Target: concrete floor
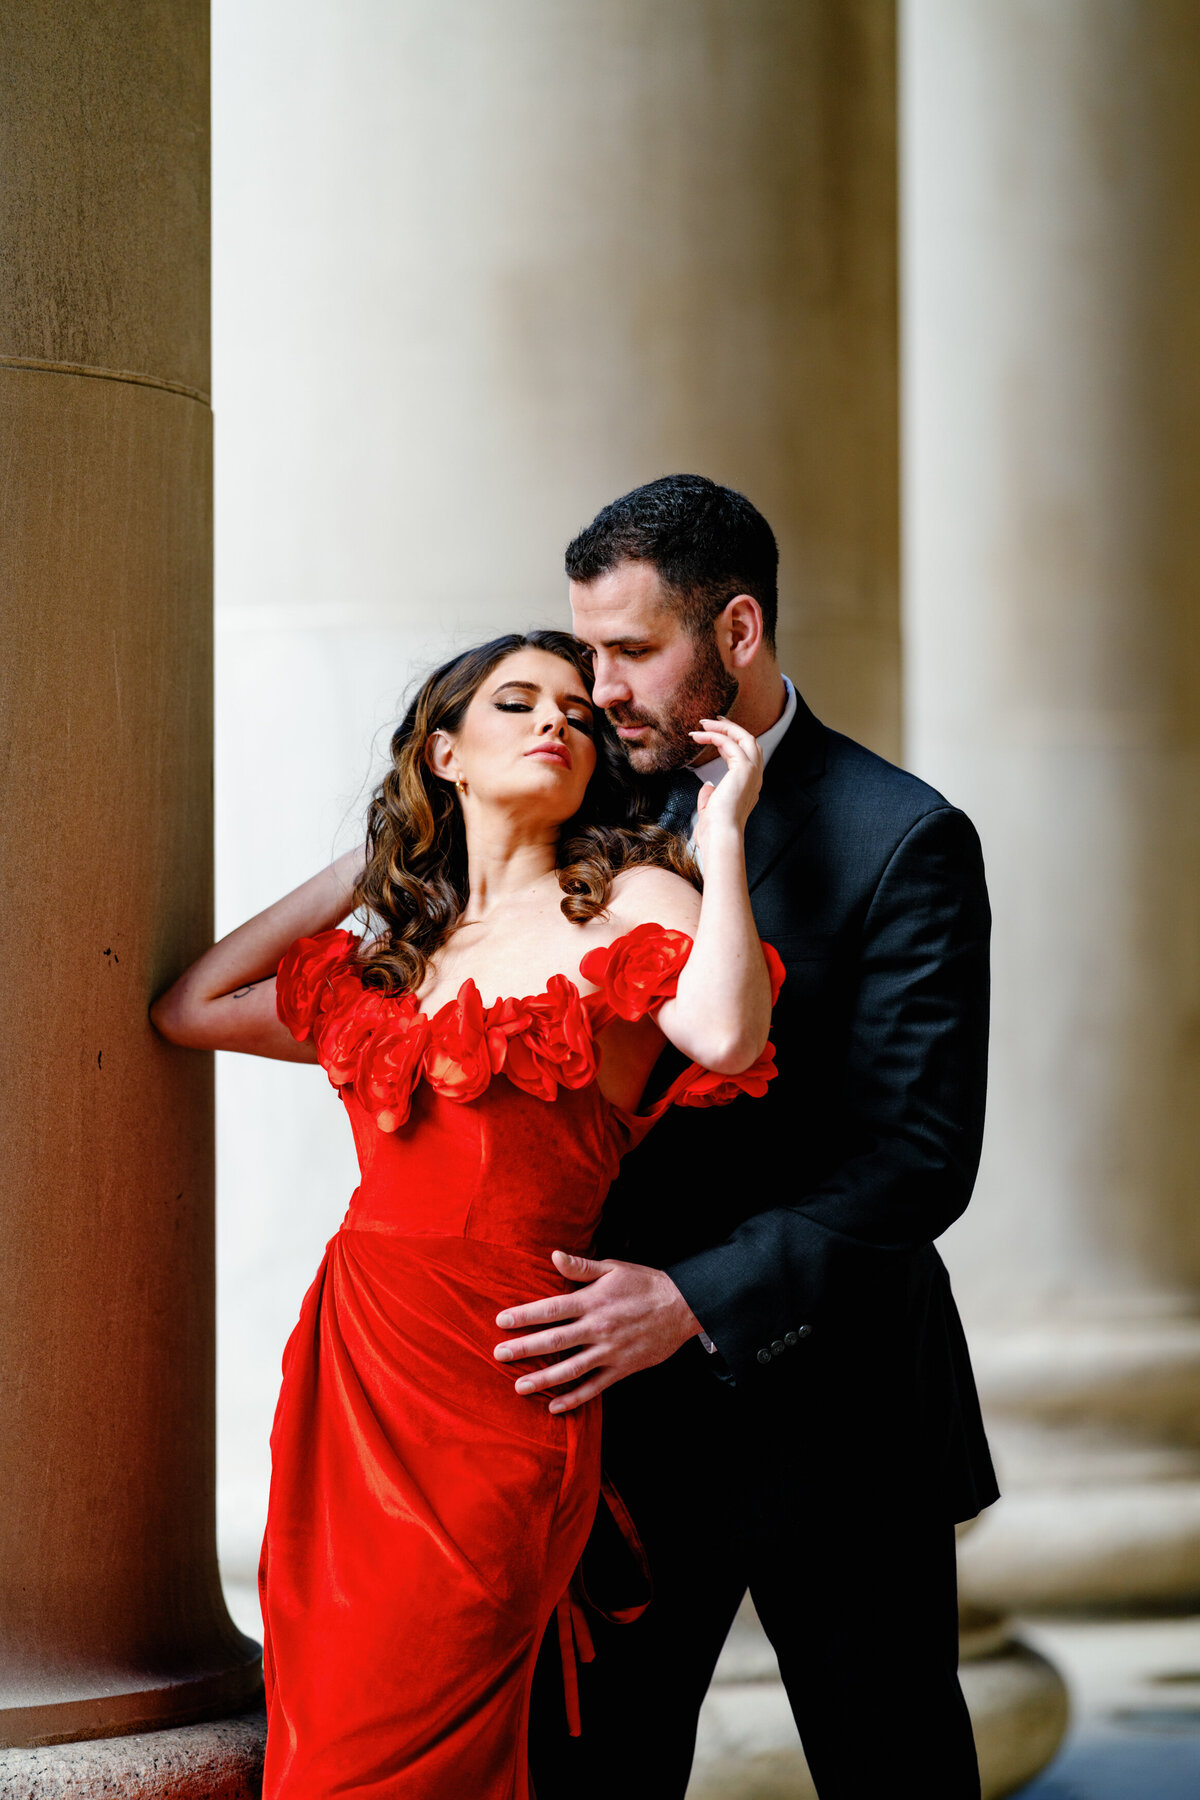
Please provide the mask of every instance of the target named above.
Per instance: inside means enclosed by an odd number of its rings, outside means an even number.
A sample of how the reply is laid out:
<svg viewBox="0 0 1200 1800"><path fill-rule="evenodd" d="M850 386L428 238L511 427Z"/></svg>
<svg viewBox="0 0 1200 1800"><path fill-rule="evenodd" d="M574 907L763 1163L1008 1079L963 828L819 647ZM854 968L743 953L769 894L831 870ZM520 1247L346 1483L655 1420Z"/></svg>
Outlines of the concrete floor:
<svg viewBox="0 0 1200 1800"><path fill-rule="evenodd" d="M1071 1691L1073 1722L1064 1746L1052 1764L1021 1792L1021 1800L1200 1800L1200 1615L1187 1618L1076 1622L1020 1620L1018 1635L1057 1664ZM241 1629L257 1637L261 1635L256 1593L252 1585L230 1582L225 1585L230 1611ZM732 1668L732 1659L771 1656L762 1638L747 1632L745 1645L731 1640L729 1677L761 1683L772 1672L766 1668ZM767 1786L755 1790L785 1793L795 1782ZM727 1791L731 1800L744 1792L736 1781Z"/></svg>
<svg viewBox="0 0 1200 1800"><path fill-rule="evenodd" d="M1175 1619L1068 1622L1022 1620L1019 1633L1060 1668L1071 1692L1073 1723L1063 1747L1051 1765L1021 1791L1021 1800L1200 1800L1200 1616Z"/></svg>

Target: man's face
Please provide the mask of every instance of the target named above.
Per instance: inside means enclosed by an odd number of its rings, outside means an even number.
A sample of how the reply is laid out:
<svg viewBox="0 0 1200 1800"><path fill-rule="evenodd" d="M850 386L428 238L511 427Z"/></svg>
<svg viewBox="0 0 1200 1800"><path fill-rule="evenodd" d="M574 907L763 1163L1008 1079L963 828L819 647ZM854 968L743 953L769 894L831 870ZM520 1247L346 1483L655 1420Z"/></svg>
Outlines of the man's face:
<svg viewBox="0 0 1200 1800"><path fill-rule="evenodd" d="M633 768L643 774L678 768L712 754L707 746L697 746L688 735L702 717L717 717L729 711L739 686L723 663L713 632L700 642L690 634L670 604L656 568L643 560L626 560L589 583L570 583L574 633L593 650L595 678L592 700L610 717Z"/></svg>

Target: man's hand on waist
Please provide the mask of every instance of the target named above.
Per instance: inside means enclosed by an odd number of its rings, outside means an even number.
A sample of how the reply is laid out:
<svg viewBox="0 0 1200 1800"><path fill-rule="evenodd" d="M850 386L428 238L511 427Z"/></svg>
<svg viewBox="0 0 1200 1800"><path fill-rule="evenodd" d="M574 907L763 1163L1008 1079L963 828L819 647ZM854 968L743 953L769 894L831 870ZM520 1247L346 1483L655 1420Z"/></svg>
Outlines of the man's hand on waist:
<svg viewBox="0 0 1200 1800"><path fill-rule="evenodd" d="M505 1362L566 1353L563 1360L519 1377L516 1391L533 1396L577 1381L579 1385L551 1399L549 1411L565 1412L576 1408L624 1377L664 1361L690 1338L702 1335L702 1327L665 1271L611 1259L596 1261L558 1251L552 1256L559 1273L580 1285L571 1294L558 1294L498 1314L496 1324L505 1330L530 1333L495 1346L495 1359Z"/></svg>

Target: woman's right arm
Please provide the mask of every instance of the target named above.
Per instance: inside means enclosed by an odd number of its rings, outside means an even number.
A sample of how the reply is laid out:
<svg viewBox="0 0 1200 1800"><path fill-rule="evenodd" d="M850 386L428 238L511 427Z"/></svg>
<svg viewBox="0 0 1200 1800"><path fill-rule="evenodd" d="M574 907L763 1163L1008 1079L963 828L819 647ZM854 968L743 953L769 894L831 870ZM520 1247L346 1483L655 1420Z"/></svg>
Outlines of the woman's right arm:
<svg viewBox="0 0 1200 1800"><path fill-rule="evenodd" d="M283 1060L311 1062L318 1060L311 1039L299 1043L276 1015L275 974L284 951L297 937L310 936L338 925L349 913L353 889L365 863L363 848L349 852L214 944L153 1002L148 1013L157 1031L171 1043L193 1048L232 1050Z"/></svg>

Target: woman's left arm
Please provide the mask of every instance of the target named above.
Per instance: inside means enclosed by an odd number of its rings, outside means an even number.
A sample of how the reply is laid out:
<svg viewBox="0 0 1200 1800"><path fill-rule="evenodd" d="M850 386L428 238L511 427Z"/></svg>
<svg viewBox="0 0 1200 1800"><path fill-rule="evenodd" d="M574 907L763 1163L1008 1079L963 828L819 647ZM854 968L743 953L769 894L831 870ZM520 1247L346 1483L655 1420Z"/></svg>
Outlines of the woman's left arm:
<svg viewBox="0 0 1200 1800"><path fill-rule="evenodd" d="M704 888L693 931L693 948L679 978L676 994L659 1008L655 1019L663 1033L681 1052L710 1071L737 1074L754 1064L767 1043L771 1017L771 982L750 904L744 853L744 828L762 785L762 752L755 736L722 717L701 722L703 729L691 733L696 742L711 744L727 764L727 773L716 786L701 786L695 841L703 861Z"/></svg>
<svg viewBox="0 0 1200 1800"><path fill-rule="evenodd" d="M316 1062L318 1056L310 1038L299 1043L277 1016L274 977L284 951L297 937L313 935L337 925L349 912L353 890L364 865L364 848L350 851L218 941L183 972L152 1004L148 1014L157 1031L171 1043L195 1048L233 1050L284 1060Z"/></svg>
<svg viewBox="0 0 1200 1800"><path fill-rule="evenodd" d="M762 778L762 751L752 735L724 718L704 721L693 737L718 749L729 771L719 783L701 788L696 841L703 859L704 887L702 899L679 877L657 869L633 869L627 879L629 905L613 905L634 925L654 922L689 933L694 944L679 976L676 993L653 1014L660 1031L691 1060L719 1074L738 1075L756 1061L766 1046L771 1016L771 978L751 912L744 856L743 828L757 798ZM554 1393L548 1404L554 1413L573 1411L625 1376L663 1361L704 1328L669 1275L664 1270L611 1259L596 1261L558 1249L552 1255L558 1275L578 1285L568 1295L558 1293L499 1314L496 1323L502 1331L530 1333L497 1345L493 1354L503 1363L561 1354L561 1359L521 1375L516 1391L536 1396L574 1382L569 1392Z"/></svg>

